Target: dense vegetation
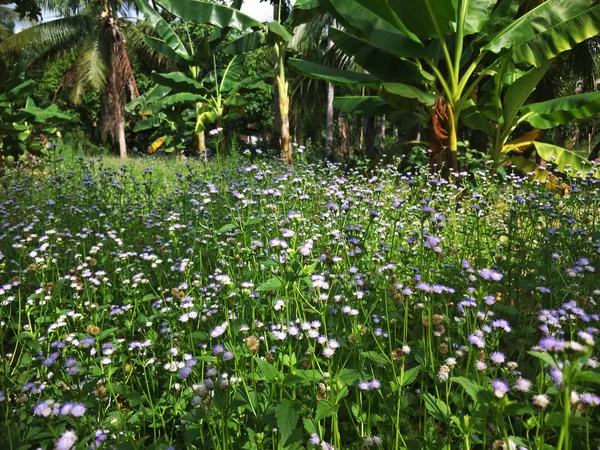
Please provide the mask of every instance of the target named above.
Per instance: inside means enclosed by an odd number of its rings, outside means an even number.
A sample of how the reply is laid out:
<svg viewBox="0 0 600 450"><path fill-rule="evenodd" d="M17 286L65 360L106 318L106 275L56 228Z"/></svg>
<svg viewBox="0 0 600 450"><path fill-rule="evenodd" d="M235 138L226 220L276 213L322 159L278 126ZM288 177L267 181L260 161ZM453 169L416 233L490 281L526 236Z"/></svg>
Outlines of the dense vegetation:
<svg viewBox="0 0 600 450"><path fill-rule="evenodd" d="M595 126L600 107L596 68L600 7L594 0L322 0L272 1L274 20L265 24L240 11L244 1L164 0L28 0L0 8L0 449L368 449L591 449L600 447L599 284L596 271L600 262L600 145ZM15 34L16 22L26 16L31 23ZM47 10L59 14L56 20L39 20Z"/></svg>

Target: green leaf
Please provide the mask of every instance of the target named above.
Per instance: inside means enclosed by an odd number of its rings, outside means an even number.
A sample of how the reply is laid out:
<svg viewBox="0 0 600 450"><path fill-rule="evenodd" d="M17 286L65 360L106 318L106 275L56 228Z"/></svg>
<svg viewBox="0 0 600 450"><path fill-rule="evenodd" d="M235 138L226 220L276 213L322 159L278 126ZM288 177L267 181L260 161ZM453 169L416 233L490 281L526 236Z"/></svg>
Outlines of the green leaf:
<svg viewBox="0 0 600 450"><path fill-rule="evenodd" d="M380 364L385 365L390 364L390 360L381 354L377 352L373 351L370 351L366 352L361 352L361 355L366 358L378 364Z"/></svg>
<svg viewBox="0 0 600 450"><path fill-rule="evenodd" d="M548 0L514 21L508 26L497 34L484 49L497 53L507 48L513 48L513 59L516 63L539 66L546 61L553 58L559 54L572 48L577 44L600 33L600 6L589 0Z"/></svg>
<svg viewBox="0 0 600 450"><path fill-rule="evenodd" d="M417 378L418 374L420 373L421 367L422 366L418 365L417 366L410 369L406 371L405 372L402 379L401 380L401 386L407 386L414 382Z"/></svg>
<svg viewBox="0 0 600 450"><path fill-rule="evenodd" d="M482 30L490 18L492 11L498 0L462 0L467 2L467 9L464 26L464 36L475 34Z"/></svg>
<svg viewBox="0 0 600 450"><path fill-rule="evenodd" d="M427 106L433 106L436 100L436 96L430 93L409 85L400 83L383 83L381 88L389 94L396 95L405 98L418 100L421 103Z"/></svg>
<svg viewBox="0 0 600 450"><path fill-rule="evenodd" d="M19 98L24 95L27 95L35 90L36 84L34 80L27 80L6 92L0 96L0 101L13 101Z"/></svg>
<svg viewBox="0 0 600 450"><path fill-rule="evenodd" d="M140 11L164 41L165 44L177 55L186 60L190 58L190 56L185 46L179 37L170 26L156 10L145 0L135 0L136 5ZM169 57L171 55L164 55Z"/></svg>
<svg viewBox="0 0 600 450"><path fill-rule="evenodd" d="M237 225L230 223L223 226L217 230L217 234L221 234L235 229L237 228Z"/></svg>
<svg viewBox="0 0 600 450"><path fill-rule="evenodd" d="M276 380L279 374L278 370L271 364L265 360L256 356L254 359L263 377L267 381L272 382Z"/></svg>
<svg viewBox="0 0 600 450"><path fill-rule="evenodd" d="M208 90L201 84L197 81L189 77L185 74L181 72L161 73L153 72L152 75L153 80L159 84L172 88L176 93L181 92L189 92L202 95L209 95Z"/></svg>
<svg viewBox="0 0 600 450"><path fill-rule="evenodd" d="M393 108L384 100L379 97L372 96L368 97L362 97L337 97L334 99L333 106L348 114L354 114L367 117L384 115L392 112Z"/></svg>
<svg viewBox="0 0 600 450"><path fill-rule="evenodd" d="M219 28L230 28L242 31L248 28L258 28L262 27L262 23L247 15L235 9L213 3L196 0L157 0L157 2L168 11L185 20L189 20L213 25Z"/></svg>
<svg viewBox="0 0 600 450"><path fill-rule="evenodd" d="M351 87L362 86L377 89L380 83L377 77L366 73L352 72L325 66L302 60L290 58L288 61L289 66L304 75L312 78L326 81L337 86Z"/></svg>
<svg viewBox="0 0 600 450"><path fill-rule="evenodd" d="M375 46L369 42L358 38L335 28L331 28L329 32L330 37L338 47L342 51L347 55L352 56L357 64L374 76L386 82L411 84L412 85L418 85L423 84L425 78L420 69L415 63L407 60L394 57L394 55Z"/></svg>
<svg viewBox="0 0 600 450"><path fill-rule="evenodd" d="M451 413L450 409L447 404L440 399L428 393L424 393L422 396L427 410L433 417L441 421L446 421Z"/></svg>
<svg viewBox="0 0 600 450"><path fill-rule="evenodd" d="M577 154L559 146L538 142L533 142L537 153L542 159L552 163L552 165L563 173L568 166L570 166L572 175L576 175L580 177L586 177L588 172L594 171L594 164ZM595 175L598 175L597 170Z"/></svg>
<svg viewBox="0 0 600 450"><path fill-rule="evenodd" d="M579 373L575 376L575 380L579 382L588 382L596 384L600 384L600 372L588 370L589 371L583 371Z"/></svg>
<svg viewBox="0 0 600 450"><path fill-rule="evenodd" d="M143 131L158 127L164 124L165 119L160 117L151 117L153 118L144 119L137 122L135 126L133 131L136 132Z"/></svg>
<svg viewBox="0 0 600 450"><path fill-rule="evenodd" d="M232 55L240 55L245 53L254 51L266 44L265 43L265 34L260 31L255 31L257 32L248 33L237 39L226 46L224 50L227 54Z"/></svg>
<svg viewBox="0 0 600 450"><path fill-rule="evenodd" d="M484 387L467 378L463 377L451 377L451 381L458 384L462 386L466 393L471 397L473 401L477 402L480 398L480 392L486 390Z"/></svg>
<svg viewBox="0 0 600 450"><path fill-rule="evenodd" d="M556 362L553 357L549 354L545 352L529 351L527 351L528 354L542 361L547 363L550 366L556 366Z"/></svg>
<svg viewBox="0 0 600 450"><path fill-rule="evenodd" d="M282 25L277 21L272 21L267 24L267 28L269 32L277 36L286 43L291 41L293 37L292 33L291 33Z"/></svg>
<svg viewBox="0 0 600 450"><path fill-rule="evenodd" d="M336 413L339 408L339 406L331 404L331 403L325 400L323 400L318 402L316 412L315 421L319 422L321 420L331 416Z"/></svg>
<svg viewBox="0 0 600 450"><path fill-rule="evenodd" d="M523 114L534 113L525 119L535 128L542 129L554 128L559 125L568 123L576 119L581 119L590 117L600 112L600 92L585 93L558 98L544 102L525 105L521 110Z"/></svg>
<svg viewBox="0 0 600 450"><path fill-rule="evenodd" d="M181 64L188 60L186 60L172 50L164 40L160 39L150 36L145 36L144 41L149 47L168 58L170 60L177 64Z"/></svg>
<svg viewBox="0 0 600 450"><path fill-rule="evenodd" d="M512 83L508 88L504 97L503 110L504 122L508 128L512 127L515 120L524 103L534 90L546 73L552 63L546 62L539 67L533 69Z"/></svg>
<svg viewBox="0 0 600 450"><path fill-rule="evenodd" d="M423 43L409 30L384 0L329 0L345 26L354 35L359 35L372 45L398 57L424 57L426 53Z"/></svg>
<svg viewBox="0 0 600 450"><path fill-rule="evenodd" d="M258 291L277 291L283 288L284 284L281 278L274 276L258 286L256 289Z"/></svg>
<svg viewBox="0 0 600 450"><path fill-rule="evenodd" d="M145 108L140 111L140 114L145 115L158 113L164 109L170 108L174 106L185 104L193 104L200 102L206 102L206 98L200 95L186 92L182 92L172 95L166 96L159 100L150 104Z"/></svg>
<svg viewBox="0 0 600 450"><path fill-rule="evenodd" d="M275 408L275 416L279 433L281 437L281 442L284 447L291 445L287 441L291 436L296 427L299 418L302 405L299 401L293 401L286 399L282 399L279 404Z"/></svg>
<svg viewBox="0 0 600 450"><path fill-rule="evenodd" d="M346 368L342 368L337 374L334 378L334 382L340 382L346 385L352 385L363 378L362 373L352 369Z"/></svg>
<svg viewBox="0 0 600 450"><path fill-rule="evenodd" d="M437 38L436 23L443 37L451 33L454 28L456 20L456 0L428 0L428 2L421 0L389 0L389 4L403 23L417 36L422 39ZM427 2L431 7L431 13L427 7Z"/></svg>
<svg viewBox="0 0 600 450"><path fill-rule="evenodd" d="M520 416L532 414L536 414L537 413L536 409L524 403L515 403L515 402L507 405L504 410L504 414L510 416Z"/></svg>

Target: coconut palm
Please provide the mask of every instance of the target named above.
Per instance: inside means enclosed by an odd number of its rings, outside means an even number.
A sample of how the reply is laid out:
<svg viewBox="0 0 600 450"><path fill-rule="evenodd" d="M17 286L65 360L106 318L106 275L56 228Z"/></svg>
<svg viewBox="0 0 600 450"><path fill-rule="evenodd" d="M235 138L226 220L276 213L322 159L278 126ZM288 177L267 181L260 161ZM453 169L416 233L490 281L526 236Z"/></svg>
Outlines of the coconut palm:
<svg viewBox="0 0 600 450"><path fill-rule="evenodd" d="M133 26L127 19L129 3L127 0L100 0L93 2L82 0L43 0L38 3L45 9L58 12L62 17L58 19L35 25L9 37L0 44L0 55L25 49L35 52L35 58L66 49L77 49L78 55L59 87L58 91L64 90L68 92L72 101L78 104L85 89L96 89L102 91L100 129L103 140L109 136L118 143L121 158L127 158L124 105L139 95L126 46L126 29Z"/></svg>

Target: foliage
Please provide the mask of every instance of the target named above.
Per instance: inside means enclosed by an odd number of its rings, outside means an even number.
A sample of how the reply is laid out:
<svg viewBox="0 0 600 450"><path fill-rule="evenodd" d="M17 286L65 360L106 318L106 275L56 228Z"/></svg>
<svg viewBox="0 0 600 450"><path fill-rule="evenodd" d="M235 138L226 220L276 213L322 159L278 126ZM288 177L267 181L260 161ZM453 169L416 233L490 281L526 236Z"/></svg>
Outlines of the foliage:
<svg viewBox="0 0 600 450"><path fill-rule="evenodd" d="M48 141L48 137L58 131L56 127L59 123L72 120L71 116L61 113L55 104L44 109L37 107L33 100L28 96L36 88L32 80L24 80L20 75L19 70L14 70L10 78L4 83L5 91L0 94L0 159L3 160L9 157L15 158L27 152L38 154L44 150Z"/></svg>
<svg viewBox="0 0 600 450"><path fill-rule="evenodd" d="M457 169L456 156L460 126L477 128L495 136L495 143L489 148L496 168L502 161L498 148L504 144L514 129L513 121L529 95L539 80L514 99L518 105L506 105L506 94L518 90L509 88L521 78L528 80L549 67L548 61L599 32L600 7L590 0L567 1L563 0L548 0L525 14L519 15L519 0L477 2L468 0L452 2L446 0L418 2L366 2L359 0L299 0L294 7L301 22L308 15L328 11L344 26L344 30L331 30L330 35L338 47L371 75L368 80L363 73L334 72L330 68L310 66L306 62L294 61L293 66L307 75L329 80L339 85L377 87L377 95L397 111L394 119L404 121L407 115L416 114L432 125L431 147L433 151L432 160L438 162L445 160L452 168ZM367 107L366 102L374 102L375 98L354 98L337 104L351 111L378 112ZM479 123L488 116L507 128L495 132ZM580 117L594 113L592 108L582 108L575 114ZM502 117L504 107L514 108ZM528 70L535 75L523 77Z"/></svg>
<svg viewBox="0 0 600 450"><path fill-rule="evenodd" d="M181 450L189 448L230 449L442 449L505 448L591 450L600 444L598 408L600 401L598 286L600 183L594 178L568 180L572 195L558 196L513 174L500 184L481 172L451 184L423 169L402 175L390 165L366 174L361 170L342 171L334 165L272 164L253 154L220 172L215 163L169 159L130 159L126 165L115 158L43 161L35 170L10 170L1 180L6 190L0 208L6 214L0 236L0 448L73 448Z"/></svg>

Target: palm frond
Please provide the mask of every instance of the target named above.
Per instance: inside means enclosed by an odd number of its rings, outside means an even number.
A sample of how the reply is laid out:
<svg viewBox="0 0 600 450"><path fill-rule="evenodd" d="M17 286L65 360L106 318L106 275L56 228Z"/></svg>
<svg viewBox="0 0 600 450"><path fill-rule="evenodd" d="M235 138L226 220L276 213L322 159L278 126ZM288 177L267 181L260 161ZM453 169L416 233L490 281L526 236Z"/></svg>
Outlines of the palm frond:
<svg viewBox="0 0 600 450"><path fill-rule="evenodd" d="M128 53L138 60L151 67L159 71L166 72L176 71L177 67L171 59L147 45L144 39L147 36L159 38L158 34L154 30L146 21L139 21L135 24L128 24L124 29L124 34L126 38L127 48Z"/></svg>
<svg viewBox="0 0 600 450"><path fill-rule="evenodd" d="M329 13L314 17L315 18L295 28L293 38L290 43L290 48L295 51L304 55L309 54L317 49L321 49L327 38L326 31L327 27L332 23L332 17Z"/></svg>
<svg viewBox="0 0 600 450"><path fill-rule="evenodd" d="M35 46L37 51L44 51L57 46L64 47L69 46L80 40L89 33L89 30L93 28L94 24L90 17L82 15L62 18L33 26L11 36L0 43L0 54L15 52Z"/></svg>

